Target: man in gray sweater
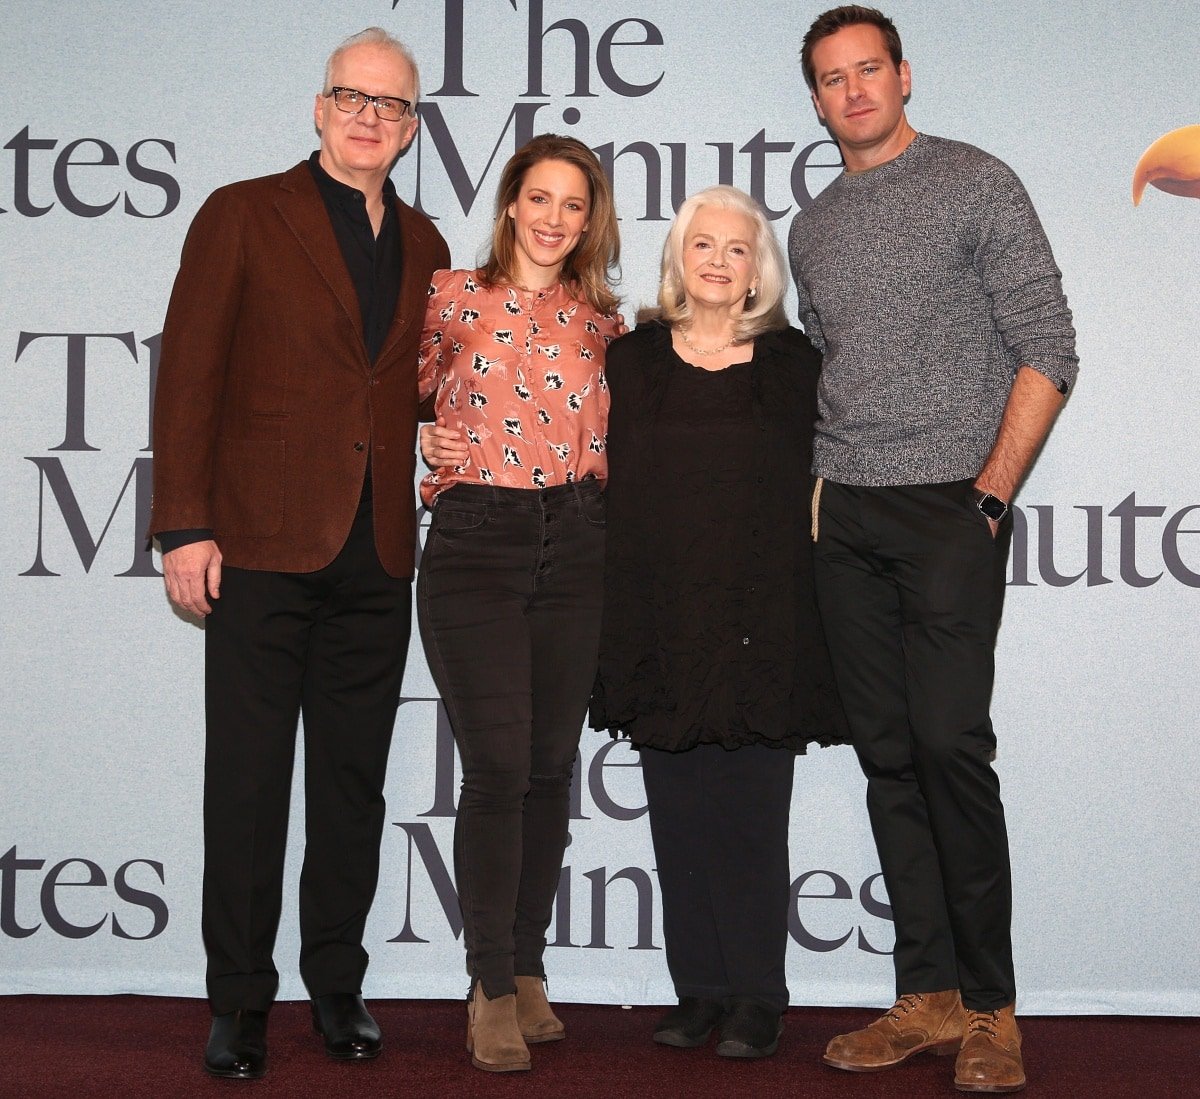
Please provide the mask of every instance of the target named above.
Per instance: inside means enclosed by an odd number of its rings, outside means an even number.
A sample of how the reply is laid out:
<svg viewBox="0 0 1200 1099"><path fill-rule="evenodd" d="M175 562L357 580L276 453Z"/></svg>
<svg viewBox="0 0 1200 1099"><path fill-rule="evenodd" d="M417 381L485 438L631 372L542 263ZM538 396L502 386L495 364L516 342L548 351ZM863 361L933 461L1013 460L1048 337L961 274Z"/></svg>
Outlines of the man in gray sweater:
<svg viewBox="0 0 1200 1099"><path fill-rule="evenodd" d="M818 595L856 750L867 780L868 809L895 921L897 1004L865 1029L833 1038L824 1061L850 1071L884 1070L919 1052L957 1053L955 1085L963 1091L1015 1092L1025 1085L1011 951L1011 879L1003 808L992 763L996 745L989 708L1011 530L1010 504L1063 403L1077 370L1073 329L1054 258L1025 190L1009 167L972 146L916 133L904 116L911 75L894 24L875 9L849 5L821 14L804 39L802 64L817 112L838 142L847 168L793 223L789 247L804 329L824 356L815 452L818 493L814 500Z"/></svg>

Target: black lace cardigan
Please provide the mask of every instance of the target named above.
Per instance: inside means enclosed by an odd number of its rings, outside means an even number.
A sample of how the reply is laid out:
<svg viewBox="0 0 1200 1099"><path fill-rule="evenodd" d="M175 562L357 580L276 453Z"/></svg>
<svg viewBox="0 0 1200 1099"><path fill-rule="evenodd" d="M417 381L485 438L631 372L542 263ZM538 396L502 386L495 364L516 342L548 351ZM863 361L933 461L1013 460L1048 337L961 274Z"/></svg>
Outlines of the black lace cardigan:
<svg viewBox="0 0 1200 1099"><path fill-rule="evenodd" d="M598 675L591 708L591 726L628 738L636 745L681 751L700 743L720 743L729 748L756 742L803 752L807 743L845 743L846 728L815 603L810 519L812 444L820 359L803 334L791 328L758 336L750 368L753 412L759 455L745 486L754 526L749 575L730 585L728 577L714 577L714 627L678 641L679 622L696 618L695 607L680 607L680 600L697 598L694 590L684 595L669 563L673 554L665 541L678 535L660 521L669 495L679 488L656 474L655 424L673 362L669 328L657 322L639 327L608 347L605 372L612 401L607 444L609 464L605 599ZM722 591L738 590L738 622L751 621L755 644L720 643Z"/></svg>

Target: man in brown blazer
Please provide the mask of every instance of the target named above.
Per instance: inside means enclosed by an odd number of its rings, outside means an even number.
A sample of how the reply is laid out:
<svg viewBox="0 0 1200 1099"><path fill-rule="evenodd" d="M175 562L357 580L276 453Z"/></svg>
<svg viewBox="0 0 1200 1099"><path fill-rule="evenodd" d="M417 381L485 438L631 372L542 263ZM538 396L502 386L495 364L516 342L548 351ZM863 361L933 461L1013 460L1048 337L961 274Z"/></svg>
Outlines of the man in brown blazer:
<svg viewBox="0 0 1200 1099"><path fill-rule="evenodd" d="M415 531L414 444L417 415L416 355L431 274L450 265L447 246L431 222L398 199L388 173L417 130L418 69L406 47L375 27L347 40L331 55L314 111L321 149L285 173L221 187L199 210L187 237L164 328L154 416L155 490L151 533L160 540L167 593L180 609L205 618L206 710L203 926L213 1024L203 1064L215 1076L254 1079L266 1071L266 1019L279 981L272 955L279 915L297 718L304 715L306 846L300 885L300 970L327 1053L340 1059L375 1057L381 1034L360 998L368 958L361 941L377 880L386 764L408 642Z"/></svg>

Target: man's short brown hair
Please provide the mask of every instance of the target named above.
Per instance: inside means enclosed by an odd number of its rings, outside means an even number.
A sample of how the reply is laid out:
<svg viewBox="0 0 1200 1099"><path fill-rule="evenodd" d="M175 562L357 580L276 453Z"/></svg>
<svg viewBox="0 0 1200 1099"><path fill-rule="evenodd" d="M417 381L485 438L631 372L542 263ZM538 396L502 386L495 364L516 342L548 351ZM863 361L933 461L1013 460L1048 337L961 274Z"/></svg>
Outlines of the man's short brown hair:
<svg viewBox="0 0 1200 1099"><path fill-rule="evenodd" d="M827 11L818 16L804 36L801 57L804 76L810 90L815 90L816 78L812 58L813 49L818 42L849 26L864 24L875 25L881 32L889 54L897 70L903 58L901 39L893 22L879 10L859 5L844 5Z"/></svg>

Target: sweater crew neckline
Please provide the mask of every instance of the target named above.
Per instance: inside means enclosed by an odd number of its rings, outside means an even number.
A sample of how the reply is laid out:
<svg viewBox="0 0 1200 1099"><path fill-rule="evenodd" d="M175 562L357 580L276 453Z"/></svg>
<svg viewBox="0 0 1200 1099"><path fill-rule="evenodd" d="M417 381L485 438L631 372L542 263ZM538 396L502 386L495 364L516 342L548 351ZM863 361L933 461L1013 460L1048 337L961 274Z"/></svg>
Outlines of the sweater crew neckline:
<svg viewBox="0 0 1200 1099"><path fill-rule="evenodd" d="M858 172L853 172L844 168L841 179L853 184L860 180L877 180L890 169L902 166L914 153L915 149L918 154L927 143L927 136L918 130L914 137L904 149L895 157L872 167Z"/></svg>

